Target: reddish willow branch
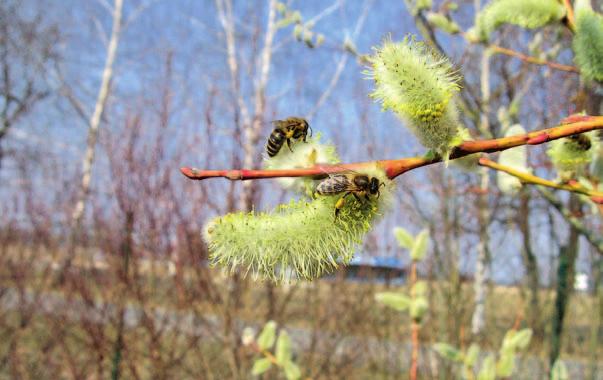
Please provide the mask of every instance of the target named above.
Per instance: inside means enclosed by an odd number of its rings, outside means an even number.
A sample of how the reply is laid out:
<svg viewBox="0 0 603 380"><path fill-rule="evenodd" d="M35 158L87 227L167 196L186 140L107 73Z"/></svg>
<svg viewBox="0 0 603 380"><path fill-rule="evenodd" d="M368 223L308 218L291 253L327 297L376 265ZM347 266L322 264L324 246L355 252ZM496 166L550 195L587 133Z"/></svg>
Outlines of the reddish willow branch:
<svg viewBox="0 0 603 380"><path fill-rule="evenodd" d="M481 157L479 160L479 165L491 168L492 169L504 172L517 178L524 183L548 187L572 192L589 196L592 201L599 204L603 204L603 192L598 191L585 188L579 184L559 184L542 178L523 171L517 170L511 167L497 163L485 157Z"/></svg>
<svg viewBox="0 0 603 380"><path fill-rule="evenodd" d="M518 52L514 50L495 45L489 45L492 52L498 53L510 56L515 57L525 62L538 65L545 65L553 69L569 72L579 73L579 69L573 66L561 64L537 58Z"/></svg>
<svg viewBox="0 0 603 380"><path fill-rule="evenodd" d="M406 172L417 168L437 163L442 161L442 157L417 157L333 165L319 164L309 168L297 169L264 170L244 169L204 170L195 168L183 167L179 170L187 177L194 180L201 180L209 178L223 177L232 180L246 180L285 177L307 177L322 178L330 174L344 172L348 170L362 170L376 165L384 170L389 179L393 179ZM524 134L495 139L472 141L465 141L453 150L449 156L450 161L476 153L492 153L523 145L536 145L548 142L556 139L603 128L603 116L589 116L575 115L564 119L561 125L548 129L539 130Z"/></svg>

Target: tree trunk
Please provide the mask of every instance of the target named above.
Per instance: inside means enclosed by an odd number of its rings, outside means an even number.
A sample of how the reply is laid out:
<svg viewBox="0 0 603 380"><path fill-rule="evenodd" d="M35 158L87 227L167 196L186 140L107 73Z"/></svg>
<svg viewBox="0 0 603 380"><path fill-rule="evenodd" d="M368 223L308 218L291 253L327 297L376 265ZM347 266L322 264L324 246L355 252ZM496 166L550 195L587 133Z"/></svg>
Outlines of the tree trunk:
<svg viewBox="0 0 603 380"><path fill-rule="evenodd" d="M590 356L589 361L589 374L588 378L592 380L596 380L598 372L597 370L598 364L598 351L600 348L600 341L599 337L603 334L603 258L597 257L594 264L593 277L593 287L592 291L593 295L593 307L595 311L592 320L589 347Z"/></svg>
<svg viewBox="0 0 603 380"><path fill-rule="evenodd" d="M569 225L569 237L567 242L564 246L560 247L559 254L559 261L557 271L557 276L556 295L552 325L551 347L549 357L549 362L551 366L555 363L561 350L561 341L563 330L563 325L567 308L572 291L575 271L575 263L579 247L579 232L574 226ZM575 211L579 211L581 207L580 201L574 194L570 198L570 210Z"/></svg>
<svg viewBox="0 0 603 380"><path fill-rule="evenodd" d="M489 178L489 172L486 167L482 167L479 172L480 174L480 192L477 203L478 209L479 239L477 250L478 254L476 263L474 289L475 293L474 299L475 307L471 322L471 332L474 337L481 337L486 323L485 307L487 292L486 288L489 275L489 269L490 261L488 249L489 240L488 229L490 218L490 214L488 206ZM481 113L478 128L482 136L486 138L491 137L489 125L490 101L490 59L489 55L486 51L482 51L481 56L480 69ZM479 13L481 5L481 0L474 0L475 15Z"/></svg>
<svg viewBox="0 0 603 380"><path fill-rule="evenodd" d="M531 248L531 237L529 221L530 211L529 205L530 199L530 193L524 189L520 195L520 207L518 211L518 225L523 237L522 257L526 271L527 282L529 294L528 299L528 303L526 307L526 318L529 326L533 329L535 336L542 336L543 330L541 325L539 305L540 305L539 296L539 275L537 258Z"/></svg>
<svg viewBox="0 0 603 380"><path fill-rule="evenodd" d="M84 157L82 165L82 174L80 188L80 193L75 205L72 215L72 224L75 235L79 234L87 200L90 190L91 174L95 156L96 146L101 119L110 91L110 85L113 74L113 67L116 55L121 29L123 0L115 0L114 4L112 20L113 20L112 32L107 49L107 55L102 75L102 79L93 114L90 118L89 123L86 151Z"/></svg>

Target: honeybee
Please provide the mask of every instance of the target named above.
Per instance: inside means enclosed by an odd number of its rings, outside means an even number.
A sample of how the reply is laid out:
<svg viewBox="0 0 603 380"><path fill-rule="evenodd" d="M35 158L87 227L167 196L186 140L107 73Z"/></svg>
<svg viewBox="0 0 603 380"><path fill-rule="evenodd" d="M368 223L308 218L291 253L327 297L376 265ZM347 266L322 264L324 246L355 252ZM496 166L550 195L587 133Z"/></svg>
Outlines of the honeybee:
<svg viewBox="0 0 603 380"><path fill-rule="evenodd" d="M305 119L297 117L290 117L283 120L277 120L272 122L275 127L268 139L266 149L268 156L273 157L280 151L284 142L286 141L288 147L291 152L293 151L291 147L291 139L295 139L297 140L301 139L305 142L309 131L310 138L312 135L312 131L308 123Z"/></svg>
<svg viewBox="0 0 603 380"><path fill-rule="evenodd" d="M332 174L326 179L319 183L316 189L316 193L320 195L333 195L345 193L336 203L335 208L335 219L345 204L345 198L351 194L355 197L357 201L362 202L361 197L370 200L369 195L376 195L378 199L380 195L379 188L386 185L377 178L351 171L343 173Z"/></svg>
<svg viewBox="0 0 603 380"><path fill-rule="evenodd" d="M586 151L590 149L592 144L590 139L588 135L582 134L576 134L568 137L571 140L576 144L577 148L581 150Z"/></svg>

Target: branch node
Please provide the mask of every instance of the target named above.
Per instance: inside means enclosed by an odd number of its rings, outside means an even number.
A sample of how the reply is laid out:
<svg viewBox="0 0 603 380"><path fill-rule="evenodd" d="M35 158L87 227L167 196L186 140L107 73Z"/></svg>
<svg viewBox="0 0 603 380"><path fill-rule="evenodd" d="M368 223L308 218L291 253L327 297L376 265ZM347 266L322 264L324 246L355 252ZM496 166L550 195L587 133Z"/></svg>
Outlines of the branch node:
<svg viewBox="0 0 603 380"><path fill-rule="evenodd" d="M549 140L550 137L549 137L548 133L545 132L534 137L528 139L526 143L529 145L536 145L541 144Z"/></svg>

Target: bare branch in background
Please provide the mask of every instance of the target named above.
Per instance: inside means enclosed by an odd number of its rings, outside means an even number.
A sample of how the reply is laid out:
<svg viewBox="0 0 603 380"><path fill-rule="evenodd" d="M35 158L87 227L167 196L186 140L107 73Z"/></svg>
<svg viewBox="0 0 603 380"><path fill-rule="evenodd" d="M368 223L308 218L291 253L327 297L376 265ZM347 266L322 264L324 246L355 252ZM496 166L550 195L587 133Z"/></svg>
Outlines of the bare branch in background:
<svg viewBox="0 0 603 380"><path fill-rule="evenodd" d="M7 2L0 5L0 167L2 162L3 154L2 145L10 130L32 110L35 106L50 95L45 76L49 65L57 59L56 47L60 37L56 25L47 25L45 17L40 13L30 20L23 17L23 8L18 4Z"/></svg>
<svg viewBox="0 0 603 380"><path fill-rule="evenodd" d="M345 51L342 55L338 63L334 73L328 85L310 112L306 116L307 119L311 119L322 106L330 96L337 84L350 56L349 52ZM365 2L362 13L358 18L352 37L352 41L356 39L361 31L373 3L373 0Z"/></svg>

